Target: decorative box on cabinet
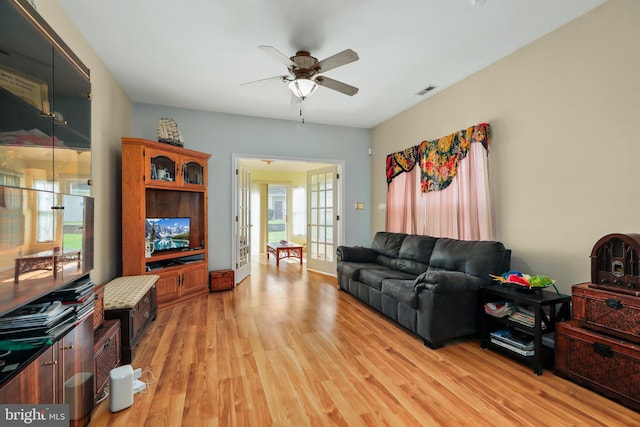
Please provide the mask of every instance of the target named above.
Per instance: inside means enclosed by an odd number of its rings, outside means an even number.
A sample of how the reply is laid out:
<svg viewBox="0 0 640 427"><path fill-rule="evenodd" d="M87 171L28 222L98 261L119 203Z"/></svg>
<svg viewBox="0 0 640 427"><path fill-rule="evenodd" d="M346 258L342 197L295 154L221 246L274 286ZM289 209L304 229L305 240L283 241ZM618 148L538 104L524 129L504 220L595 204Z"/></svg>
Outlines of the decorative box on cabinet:
<svg viewBox="0 0 640 427"><path fill-rule="evenodd" d="M233 289L235 285L234 280L234 271L230 269L224 270L217 270L209 272L209 286L211 292L224 290L228 290Z"/></svg>
<svg viewBox="0 0 640 427"><path fill-rule="evenodd" d="M113 280L105 286L105 320L116 319L120 320L121 354L120 360L124 364L130 364L134 356L134 350L144 331L150 322L155 319L157 314L156 287L157 275L121 277Z"/></svg>
<svg viewBox="0 0 640 427"><path fill-rule="evenodd" d="M592 287L589 282L572 286L573 317L581 326L637 343L640 343L640 297Z"/></svg>
<svg viewBox="0 0 640 427"><path fill-rule="evenodd" d="M636 410L640 410L640 346L608 335L581 327L578 321L574 320L557 324L555 372L559 375L602 394Z"/></svg>
<svg viewBox="0 0 640 427"><path fill-rule="evenodd" d="M108 383L110 370L120 365L120 347L121 343L120 332L120 321L116 319L104 321L102 324L94 333L94 387L95 393L94 400L98 400L102 395Z"/></svg>
<svg viewBox="0 0 640 427"><path fill-rule="evenodd" d="M166 307L195 297L204 296L209 292L207 279L208 261L208 235L207 166L209 154L139 138L122 138L122 215L123 219L122 244L123 275L127 276L151 274L160 276L157 285L157 301L160 307ZM156 249L153 253L147 255L145 238L149 235L147 220L154 218L189 218L189 242L186 248L163 250Z"/></svg>

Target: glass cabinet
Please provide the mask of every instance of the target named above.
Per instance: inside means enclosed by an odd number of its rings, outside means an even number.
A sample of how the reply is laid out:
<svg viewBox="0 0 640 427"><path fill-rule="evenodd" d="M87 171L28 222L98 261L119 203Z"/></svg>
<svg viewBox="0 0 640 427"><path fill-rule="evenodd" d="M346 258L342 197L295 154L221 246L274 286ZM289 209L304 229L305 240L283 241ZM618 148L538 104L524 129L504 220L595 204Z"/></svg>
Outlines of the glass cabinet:
<svg viewBox="0 0 640 427"><path fill-rule="evenodd" d="M206 172L205 174L206 164L202 158L174 153L168 152L152 148L147 148L148 168L150 180L147 183L155 186L172 187L201 187L205 185Z"/></svg>

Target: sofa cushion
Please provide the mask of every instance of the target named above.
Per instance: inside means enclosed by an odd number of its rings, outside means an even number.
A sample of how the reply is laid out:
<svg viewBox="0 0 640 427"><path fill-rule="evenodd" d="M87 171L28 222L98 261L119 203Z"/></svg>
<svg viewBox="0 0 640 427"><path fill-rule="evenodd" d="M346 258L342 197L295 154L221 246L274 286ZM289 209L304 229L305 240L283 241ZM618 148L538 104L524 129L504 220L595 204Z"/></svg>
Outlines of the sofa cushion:
<svg viewBox="0 0 640 427"><path fill-rule="evenodd" d="M484 279L489 281L489 274L498 274L503 273L498 269L502 268L502 260L504 259L506 250L502 243L494 241L467 241L445 238L439 238L435 244L430 261L430 270L435 270L458 271Z"/></svg>
<svg viewBox="0 0 640 427"><path fill-rule="evenodd" d="M360 271L364 269L384 269L384 267L378 264L374 263L347 262L346 262L340 262L337 266L337 272L353 280L359 280Z"/></svg>
<svg viewBox="0 0 640 427"><path fill-rule="evenodd" d="M386 279L382 281L382 288L381 290L383 295L387 295L413 308L417 308L418 300L416 289L415 290L413 280Z"/></svg>
<svg viewBox="0 0 640 427"><path fill-rule="evenodd" d="M408 235L403 241L399 251L399 257L395 264L396 269L415 275L419 275L427 270L434 246L438 239L430 236Z"/></svg>
<svg viewBox="0 0 640 427"><path fill-rule="evenodd" d="M462 272L454 271L438 271L430 270L417 277L413 284L417 294L422 290L428 290L429 292L441 294L450 293L477 292L482 284L486 283L486 280Z"/></svg>
<svg viewBox="0 0 640 427"><path fill-rule="evenodd" d="M378 255L376 259L376 263L387 268L392 269L398 269L398 259L393 257L386 256L381 254L382 255Z"/></svg>
<svg viewBox="0 0 640 427"><path fill-rule="evenodd" d="M372 249L363 247L354 247L338 246L337 251L336 249L338 261L351 262L358 262L362 263L367 262L375 262L378 253Z"/></svg>
<svg viewBox="0 0 640 427"><path fill-rule="evenodd" d="M377 232L374 237L371 248L380 254L390 258L398 258L400 248L404 239L408 235L401 233Z"/></svg>
<svg viewBox="0 0 640 427"><path fill-rule="evenodd" d="M386 279L402 279L411 281L412 284L415 279L415 275L413 275L396 270L390 269L362 269L359 274L359 281L378 290L382 290L382 282Z"/></svg>

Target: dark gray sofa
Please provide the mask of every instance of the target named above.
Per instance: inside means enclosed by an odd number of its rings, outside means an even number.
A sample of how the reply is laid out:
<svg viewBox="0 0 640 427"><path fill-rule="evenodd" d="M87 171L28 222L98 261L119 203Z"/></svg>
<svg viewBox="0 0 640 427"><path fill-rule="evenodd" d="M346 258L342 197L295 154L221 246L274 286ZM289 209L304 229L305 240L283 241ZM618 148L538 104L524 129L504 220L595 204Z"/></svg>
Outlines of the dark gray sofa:
<svg viewBox="0 0 640 427"><path fill-rule="evenodd" d="M373 239L371 248L341 246L337 248L337 274L339 287L423 338L425 345L431 348L439 348L450 339L477 333L479 306L479 286L491 282L490 274L500 274L510 269L511 252L502 243L494 241L469 241L399 233L377 232Z"/></svg>

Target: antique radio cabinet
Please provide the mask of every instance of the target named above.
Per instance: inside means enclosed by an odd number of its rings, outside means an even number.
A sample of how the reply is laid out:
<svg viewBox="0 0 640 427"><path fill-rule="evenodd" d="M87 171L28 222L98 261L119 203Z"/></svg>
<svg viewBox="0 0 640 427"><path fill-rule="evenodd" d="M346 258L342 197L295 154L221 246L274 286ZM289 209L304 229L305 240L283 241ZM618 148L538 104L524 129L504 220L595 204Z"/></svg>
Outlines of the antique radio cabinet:
<svg viewBox="0 0 640 427"><path fill-rule="evenodd" d="M616 233L604 236L595 244L591 253L591 287L604 289L623 293L635 296L640 296L640 234L631 233L627 234Z"/></svg>

